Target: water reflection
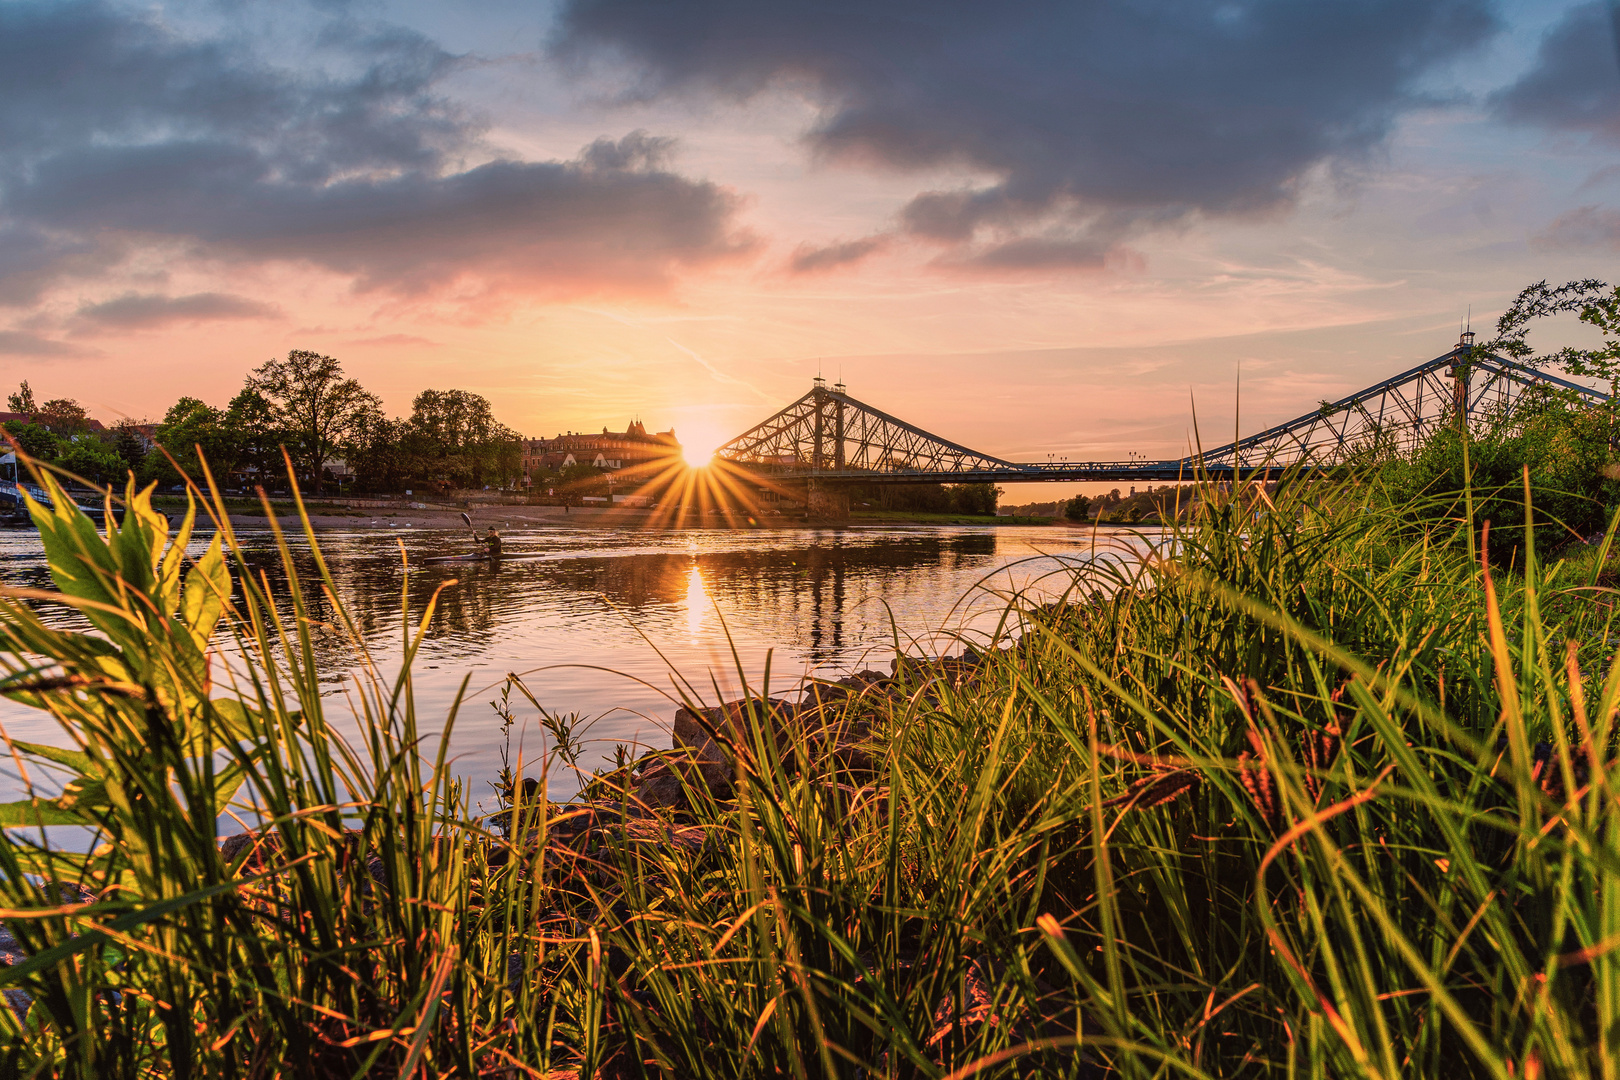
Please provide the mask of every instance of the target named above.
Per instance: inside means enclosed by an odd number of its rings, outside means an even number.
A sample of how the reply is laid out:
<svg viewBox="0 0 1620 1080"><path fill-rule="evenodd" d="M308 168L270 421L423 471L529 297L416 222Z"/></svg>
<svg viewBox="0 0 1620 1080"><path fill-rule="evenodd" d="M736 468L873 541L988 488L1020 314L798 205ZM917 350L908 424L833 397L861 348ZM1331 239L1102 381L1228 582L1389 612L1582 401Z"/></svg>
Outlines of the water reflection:
<svg viewBox="0 0 1620 1080"><path fill-rule="evenodd" d="M412 686L420 715L429 720L447 715L466 676L472 676L454 738L459 770L474 778L492 777L499 767L500 728L487 706L507 672L519 672L546 708L592 717L591 734L607 743L662 744L679 674L706 696L736 692L743 678L757 685L770 653L773 687L805 675L888 663L896 636L925 650L942 648L929 634L988 628L1002 603L983 586L1006 592L1092 558L1092 535L1058 529L959 529L708 531L507 530L506 557L495 563L431 563L423 560L466 551L466 536L451 532L333 532L320 538L333 589L358 628L368 651L386 672L429 603L434 604ZM36 533L0 531L0 583L50 587ZM269 535L245 536L248 566L287 610L293 584ZM336 615L308 546L294 545L293 568L312 619L330 623ZM314 635L317 660L334 696L360 660L342 635L326 632ZM0 716L19 736L57 740L28 709L0 703ZM533 724L515 734L530 759L541 750ZM72 625L78 616L59 608L51 618Z"/></svg>

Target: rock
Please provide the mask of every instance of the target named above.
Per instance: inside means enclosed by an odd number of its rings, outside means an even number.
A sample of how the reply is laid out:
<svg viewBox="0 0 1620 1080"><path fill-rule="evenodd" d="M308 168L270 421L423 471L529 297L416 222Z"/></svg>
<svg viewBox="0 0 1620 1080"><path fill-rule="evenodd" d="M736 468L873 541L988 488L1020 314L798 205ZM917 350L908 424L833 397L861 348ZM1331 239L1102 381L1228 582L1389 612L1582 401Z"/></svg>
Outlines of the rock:
<svg viewBox="0 0 1620 1080"><path fill-rule="evenodd" d="M675 747L701 748L712 740L711 732L717 732L738 743L748 743L752 726L749 714L751 708L769 733L776 734L794 713L794 704L781 699L754 699L731 701L717 707L700 709L700 715L684 707L677 709L674 720L673 734Z"/></svg>
<svg viewBox="0 0 1620 1080"><path fill-rule="evenodd" d="M52 906L92 903L96 898L96 894L81 884L73 882L45 881L40 886L45 903ZM7 927L0 925L0 963L7 967L16 965L26 959L28 954L16 937ZM27 992L17 988L8 988L3 991L5 1000L20 1021L25 1021L32 1002L32 996ZM119 994L113 992L114 1001L119 1000Z"/></svg>
<svg viewBox="0 0 1620 1080"><path fill-rule="evenodd" d="M685 810L690 808L689 790L703 787L714 799L726 799L732 796L734 768L726 762L688 758L666 758L644 772L634 794L635 801L648 808Z"/></svg>

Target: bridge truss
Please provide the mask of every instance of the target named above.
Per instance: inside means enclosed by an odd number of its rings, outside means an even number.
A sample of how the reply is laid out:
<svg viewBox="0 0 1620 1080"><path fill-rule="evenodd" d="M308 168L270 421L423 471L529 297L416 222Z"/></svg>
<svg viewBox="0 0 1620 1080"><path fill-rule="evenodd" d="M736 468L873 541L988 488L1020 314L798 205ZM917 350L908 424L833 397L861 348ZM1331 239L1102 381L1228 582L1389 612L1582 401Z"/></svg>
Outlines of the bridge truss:
<svg viewBox="0 0 1620 1080"><path fill-rule="evenodd" d="M980 453L940 437L849 397L840 383L829 390L819 377L809 392L779 412L716 450L718 457L776 475L802 474L841 478L924 475L935 480L1018 469L1015 463Z"/></svg>
<svg viewBox="0 0 1620 1080"><path fill-rule="evenodd" d="M1470 334L1450 352L1296 418L1237 441L1177 459L1075 462L1014 462L984 454L928 432L847 396L841 384L830 389L819 379L806 395L718 449L718 457L760 478L782 482L814 479L839 482L918 483L924 482L1167 481L1278 471L1297 465L1326 469L1365 452L1397 452L1411 449L1448 424L1467 423L1474 431L1509 418L1526 402L1550 394L1563 394L1595 406L1609 402L1609 395L1471 347Z"/></svg>
<svg viewBox="0 0 1620 1080"><path fill-rule="evenodd" d="M1608 395L1490 353L1475 353L1468 345L1461 345L1450 352L1334 402L1325 402L1315 411L1188 459L1216 469L1250 469L1291 465L1302 461L1331 466L1359 452L1410 451L1445 425L1458 423L1462 416L1474 431L1509 418L1525 402L1555 391L1594 405L1608 402Z"/></svg>

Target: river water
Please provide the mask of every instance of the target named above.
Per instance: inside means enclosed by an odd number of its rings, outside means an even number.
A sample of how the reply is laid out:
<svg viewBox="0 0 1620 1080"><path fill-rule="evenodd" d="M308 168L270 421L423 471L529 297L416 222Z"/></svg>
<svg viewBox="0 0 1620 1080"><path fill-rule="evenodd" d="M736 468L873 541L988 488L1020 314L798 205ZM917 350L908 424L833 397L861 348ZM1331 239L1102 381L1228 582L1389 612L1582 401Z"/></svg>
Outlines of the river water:
<svg viewBox="0 0 1620 1080"><path fill-rule="evenodd" d="M505 534L506 556L496 564L432 564L421 560L467 551L466 533L434 530L328 531L318 537L341 597L384 673L396 671L406 637L403 603L415 624L437 591L438 600L412 673L417 715L424 728L439 730L459 693L463 698L451 742L456 771L484 793L506 754L535 764L547 745L534 708L514 693L516 722L506 729L492 706L508 673L516 673L543 708L572 720L601 762L615 746L665 746L682 684L708 704L738 695L744 677L757 691L769 664L771 693L787 692L807 677L832 678L863 668L887 668L898 646L910 655L937 655L986 642L1014 593L1036 603L1069 589L1076 568L1126 556L1141 543L1126 535L1081 528L961 527L726 530L512 529ZM0 584L51 588L38 535L29 529L0 530ZM338 633L317 637L333 720L340 730L354 731L346 698L358 658ZM14 738L61 744L66 741L49 717L0 700L0 721ZM269 533L240 534L252 562L284 592L286 579ZM307 592L314 568L307 543L298 541L294 555ZM552 791L564 795L577 781L559 770L551 774ZM60 626L83 625L71 610L47 609ZM330 619L332 610L321 600L316 615Z"/></svg>

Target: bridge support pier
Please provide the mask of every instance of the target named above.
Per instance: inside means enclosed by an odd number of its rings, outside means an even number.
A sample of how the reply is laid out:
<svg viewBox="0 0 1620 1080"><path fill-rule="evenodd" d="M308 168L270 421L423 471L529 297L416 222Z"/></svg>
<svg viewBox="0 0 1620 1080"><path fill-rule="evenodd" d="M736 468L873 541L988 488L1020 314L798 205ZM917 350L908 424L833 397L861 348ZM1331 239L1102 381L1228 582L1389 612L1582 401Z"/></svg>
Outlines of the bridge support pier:
<svg viewBox="0 0 1620 1080"><path fill-rule="evenodd" d="M806 511L809 518L818 518L827 520L848 521L850 514L850 499L847 488L811 478L807 485Z"/></svg>

